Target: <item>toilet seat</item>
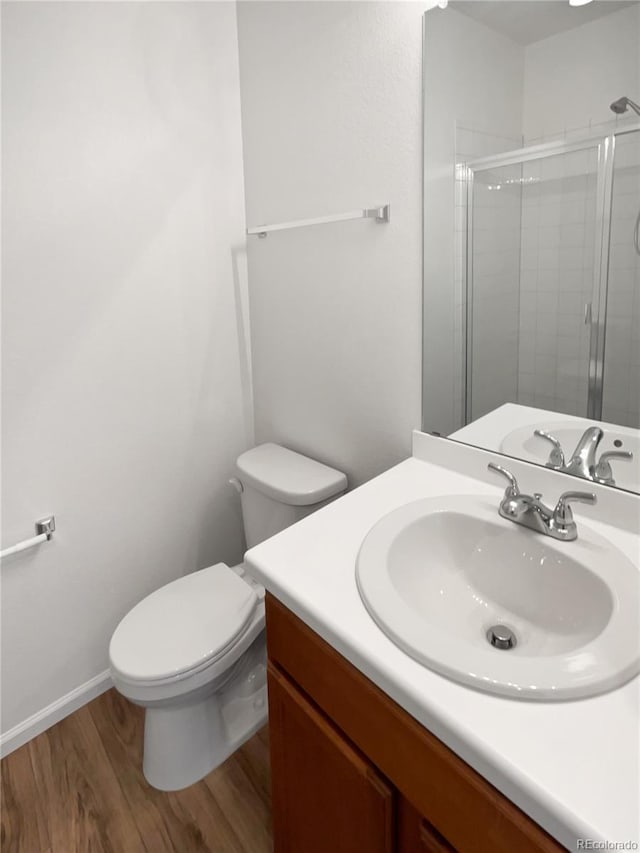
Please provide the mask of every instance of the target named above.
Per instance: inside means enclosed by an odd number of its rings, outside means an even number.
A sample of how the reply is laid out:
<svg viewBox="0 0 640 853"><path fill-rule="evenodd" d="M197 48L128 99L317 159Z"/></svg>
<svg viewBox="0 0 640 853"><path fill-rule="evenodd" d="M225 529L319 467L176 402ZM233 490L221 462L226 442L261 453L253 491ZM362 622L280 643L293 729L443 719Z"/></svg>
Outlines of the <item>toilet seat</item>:
<svg viewBox="0 0 640 853"><path fill-rule="evenodd" d="M253 624L258 600L255 590L223 562L173 581L147 596L124 617L114 632L109 649L110 662L115 674L125 682L152 685L180 680L212 666L226 656L241 640Z"/></svg>

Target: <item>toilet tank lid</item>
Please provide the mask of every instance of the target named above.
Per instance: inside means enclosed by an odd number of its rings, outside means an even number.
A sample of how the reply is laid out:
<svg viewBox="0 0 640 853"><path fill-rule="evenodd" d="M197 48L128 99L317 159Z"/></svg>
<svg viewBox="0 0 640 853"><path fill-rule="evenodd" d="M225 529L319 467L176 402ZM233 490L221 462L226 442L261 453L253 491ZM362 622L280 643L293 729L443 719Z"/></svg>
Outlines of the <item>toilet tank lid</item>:
<svg viewBox="0 0 640 853"><path fill-rule="evenodd" d="M237 461L238 476L243 483L280 502L296 506L306 506L323 501L346 490L347 486L347 479L345 474L310 458L273 443L265 443L241 454Z"/></svg>

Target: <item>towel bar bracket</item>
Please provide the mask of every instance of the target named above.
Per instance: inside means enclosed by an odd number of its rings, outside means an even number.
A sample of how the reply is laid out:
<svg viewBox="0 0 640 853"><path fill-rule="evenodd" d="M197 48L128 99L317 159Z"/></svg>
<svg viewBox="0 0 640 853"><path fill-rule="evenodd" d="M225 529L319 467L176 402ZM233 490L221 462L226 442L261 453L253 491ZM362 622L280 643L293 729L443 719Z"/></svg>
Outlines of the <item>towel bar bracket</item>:
<svg viewBox="0 0 640 853"><path fill-rule="evenodd" d="M55 521L55 516L50 516L39 520L37 520L35 526L38 535L46 534L48 540L50 541L56 528Z"/></svg>
<svg viewBox="0 0 640 853"><path fill-rule="evenodd" d="M383 206L375 208L365 209L363 212L363 218L373 218L376 222L383 223L388 223L390 220L390 205L388 204Z"/></svg>
<svg viewBox="0 0 640 853"><path fill-rule="evenodd" d="M12 556L40 545L51 540L56 529L55 517L52 515L35 521L36 535L28 539L0 551L0 560Z"/></svg>

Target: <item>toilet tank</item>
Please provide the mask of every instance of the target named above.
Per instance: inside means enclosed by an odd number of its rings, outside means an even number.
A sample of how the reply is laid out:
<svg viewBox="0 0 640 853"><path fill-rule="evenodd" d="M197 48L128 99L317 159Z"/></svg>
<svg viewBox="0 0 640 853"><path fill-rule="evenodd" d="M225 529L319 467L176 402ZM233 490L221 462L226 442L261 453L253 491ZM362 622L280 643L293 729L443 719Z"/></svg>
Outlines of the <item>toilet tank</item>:
<svg viewBox="0 0 640 853"><path fill-rule="evenodd" d="M242 487L241 498L245 534L248 548L252 547L296 522L343 494L347 487L347 479L344 473L281 446L271 443L265 443L243 453L237 460L236 473Z"/></svg>

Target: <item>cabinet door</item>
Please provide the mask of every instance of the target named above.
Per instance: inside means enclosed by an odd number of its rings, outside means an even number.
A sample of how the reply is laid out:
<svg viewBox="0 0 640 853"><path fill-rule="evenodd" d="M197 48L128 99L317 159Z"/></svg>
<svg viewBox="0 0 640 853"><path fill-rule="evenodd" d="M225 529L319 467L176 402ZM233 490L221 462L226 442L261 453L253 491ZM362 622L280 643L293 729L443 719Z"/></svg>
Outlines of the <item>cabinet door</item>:
<svg viewBox="0 0 640 853"><path fill-rule="evenodd" d="M393 853L393 792L383 777L297 689L284 675L269 664L269 693L274 853Z"/></svg>
<svg viewBox="0 0 640 853"><path fill-rule="evenodd" d="M441 835L437 829L424 818L420 814L406 799L400 799L397 806L398 814L398 853L456 853L454 847Z"/></svg>

